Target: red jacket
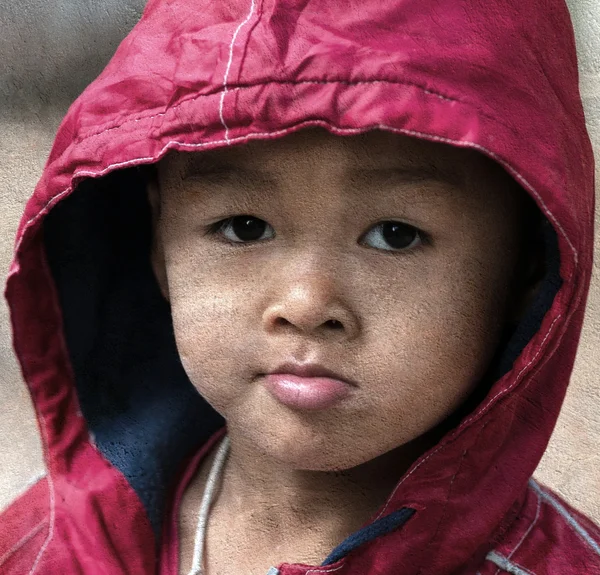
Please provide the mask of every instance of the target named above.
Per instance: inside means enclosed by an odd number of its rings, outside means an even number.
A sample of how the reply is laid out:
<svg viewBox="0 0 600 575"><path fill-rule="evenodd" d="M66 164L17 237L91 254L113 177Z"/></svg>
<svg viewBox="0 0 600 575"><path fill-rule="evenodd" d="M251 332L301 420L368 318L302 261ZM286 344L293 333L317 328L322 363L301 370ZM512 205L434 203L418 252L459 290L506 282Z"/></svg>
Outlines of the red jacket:
<svg viewBox="0 0 600 575"><path fill-rule="evenodd" d="M563 575L600 574L600 529L531 477L547 445L565 395L578 344L592 267L594 196L594 164L580 100L573 31L564 0L528 2L521 0L311 0L151 0L140 20L101 75L75 101L61 125L42 176L21 220L6 289L18 358L37 413L48 473L0 514L0 572L4 575L177 575L177 513L182 491L202 456L224 432L224 422L191 386L177 356L168 305L160 296L149 265L149 209L137 166L156 162L170 149L194 151L281 136L309 124L319 124L342 136L377 128L478 150L503 165L533 197L549 222L545 237L547 273L541 290L513 337L502 347L484 395L435 446L414 462L372 521L333 551L325 566L279 563L279 575L334 573L338 575Z"/></svg>

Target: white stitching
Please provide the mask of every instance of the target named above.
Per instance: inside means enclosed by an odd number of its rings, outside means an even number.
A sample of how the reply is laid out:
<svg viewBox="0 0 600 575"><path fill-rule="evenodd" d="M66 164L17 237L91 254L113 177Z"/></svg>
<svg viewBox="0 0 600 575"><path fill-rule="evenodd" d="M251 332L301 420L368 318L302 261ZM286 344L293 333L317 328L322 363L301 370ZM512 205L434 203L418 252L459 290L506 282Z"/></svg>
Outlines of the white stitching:
<svg viewBox="0 0 600 575"><path fill-rule="evenodd" d="M47 475L50 499L50 512L49 529L47 537L39 551L38 554L28 575L33 575L43 554L48 546L53 537L54 532L55 512L55 498L54 485L51 471L49 467ZM42 414L41 419L42 440L44 444L44 452L47 453L49 452L46 424L44 416Z"/></svg>
<svg viewBox="0 0 600 575"><path fill-rule="evenodd" d="M524 534L521 539L507 557L510 560L514 554L518 549L524 541L531 531L537 522L539 518L541 507L541 498L537 494L537 505L535 517L527 530Z"/></svg>
<svg viewBox="0 0 600 575"><path fill-rule="evenodd" d="M383 79L371 80L357 80L353 81L340 79L335 79L331 80L300 80L296 81L276 80L265 82L259 82L244 86L236 86L228 90L232 92L245 90L269 84L290 84L294 85L313 84L344 84L350 86L369 84L387 84L409 86L417 88L440 99L451 102L458 102L472 105L468 102L464 102L456 98L448 97L424 88L424 87L416 83L404 80L400 81L396 80ZM168 110L150 115L142 115L122 121L118 124L105 127L108 123L100 126L100 131L84 134L76 141L81 142L91 138L96 137L106 132L120 128L130 123L153 119L153 118L165 116L168 112L201 98L214 96L216 92L196 94L194 97L183 100L177 104L170 106ZM496 119L481 110L480 113L501 123L503 123Z"/></svg>
<svg viewBox="0 0 600 575"><path fill-rule="evenodd" d="M46 203L42 209L25 224L23 231L16 244L14 252L17 253L21 245L26 232L29 227L42 216L46 214L49 209L49 207L57 201L66 194L68 194L72 189L71 185L69 187L52 198ZM8 280L19 271L13 266L11 266L11 269L8 275ZM76 177L74 173L73 179Z"/></svg>
<svg viewBox="0 0 600 575"><path fill-rule="evenodd" d="M253 14L255 4L254 0L252 0L250 11L245 20L239 24L232 38L230 45L229 59L224 77L223 86L223 90L221 93L219 108L219 113L221 122L225 128L225 139L228 143L230 140L228 136L229 129L225 122L223 115L223 105L225 96L228 90L227 85L227 80L233 57L233 51L236 38L241 28L249 21Z"/></svg>
<svg viewBox="0 0 600 575"><path fill-rule="evenodd" d="M573 253L575 265L578 265L578 253L565 231L553 214L547 207L538 193L524 177L492 152L488 150L488 152L494 159L500 163L530 191L542 205L546 214L560 231L571 249Z"/></svg>
<svg viewBox="0 0 600 575"><path fill-rule="evenodd" d="M424 88L421 88L425 93L430 94L442 100L453 102L457 101L456 100L431 91Z"/></svg>
<svg viewBox="0 0 600 575"><path fill-rule="evenodd" d="M537 352L527 365L524 366L515 378L512 385L505 389L500 391L492 398L488 402L481 410L482 411L488 408L496 398L509 392L516 386L520 377L538 357L541 353L544 345L550 334L554 325L562 316L559 314L551 323L546 334L539 347ZM467 425L471 421L480 414L475 413L464 422L463 426Z"/></svg>
<svg viewBox="0 0 600 575"><path fill-rule="evenodd" d="M338 566L334 568L326 569L321 570L321 569L310 569L304 573L307 575L310 573L330 573L336 571L340 569L344 566L346 557L343 557L344 561Z"/></svg>
<svg viewBox="0 0 600 575"><path fill-rule="evenodd" d="M538 493L536 493L537 499L537 504L536 513L534 518L529 527L525 532L517 544L506 558L510 560L515 552L516 552L536 524L539 517L541 506L541 498ZM498 569L494 575L498 575L500 569Z"/></svg>
<svg viewBox="0 0 600 575"><path fill-rule="evenodd" d="M569 512L564 506L549 493L545 492L539 484L538 484L532 477L529 482L533 489L559 513L579 536L600 556L600 546Z"/></svg>
<svg viewBox="0 0 600 575"><path fill-rule="evenodd" d="M487 554L486 559L491 562L498 566L503 570L513 575L536 575L533 571L522 566L512 561L510 561L505 557L495 551L492 551Z"/></svg>
<svg viewBox="0 0 600 575"><path fill-rule="evenodd" d="M28 541L36 535L41 529L47 521L47 517L35 526L6 552L0 559L0 566L1 566Z"/></svg>

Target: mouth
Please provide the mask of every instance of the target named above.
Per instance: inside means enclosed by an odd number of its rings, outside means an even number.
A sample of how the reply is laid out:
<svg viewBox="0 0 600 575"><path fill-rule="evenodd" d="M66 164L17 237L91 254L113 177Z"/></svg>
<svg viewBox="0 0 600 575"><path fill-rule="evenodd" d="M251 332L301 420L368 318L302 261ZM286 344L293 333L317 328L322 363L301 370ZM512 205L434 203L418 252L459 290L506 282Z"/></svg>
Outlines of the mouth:
<svg viewBox="0 0 600 575"><path fill-rule="evenodd" d="M327 378L339 381L353 387L358 387L356 382L341 375L319 364L313 363L308 363L302 364L291 362L285 362L270 372L263 375L280 374L287 374L303 378Z"/></svg>
<svg viewBox="0 0 600 575"><path fill-rule="evenodd" d="M336 406L352 394L354 388L358 387L354 381L343 378L338 374L318 364L306 364L284 363L271 372L263 375L263 381L266 388L278 402L292 409L299 410L322 410Z"/></svg>

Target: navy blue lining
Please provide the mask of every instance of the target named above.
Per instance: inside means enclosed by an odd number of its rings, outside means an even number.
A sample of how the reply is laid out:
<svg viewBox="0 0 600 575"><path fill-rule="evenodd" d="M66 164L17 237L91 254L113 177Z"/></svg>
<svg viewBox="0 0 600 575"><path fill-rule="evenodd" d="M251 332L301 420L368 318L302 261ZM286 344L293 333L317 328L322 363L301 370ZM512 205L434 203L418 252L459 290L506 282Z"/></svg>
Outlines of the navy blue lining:
<svg viewBox="0 0 600 575"><path fill-rule="evenodd" d="M126 170L98 181L88 180L82 183L74 194L56 206L47 217L44 224L47 257L58 291L62 310L65 335L76 379L76 387L82 411L99 451L125 476L144 504L159 546L167 494L185 459L198 450L226 421L196 391L182 367L176 347L169 304L161 295L150 265L151 219L144 186L134 171Z"/></svg>
<svg viewBox="0 0 600 575"><path fill-rule="evenodd" d="M543 251L544 269L543 281L533 301L517 326L507 329L498 346L497 351L490 364L487 371L473 392L461 406L442 423L446 429L451 429L459 425L461 421L475 410L487 396L493 384L510 371L513 367L515 361L532 338L539 330L546 313L551 307L555 297L563 283L560 273L560 254L556 232L548 220L541 216L541 247Z"/></svg>
<svg viewBox="0 0 600 575"><path fill-rule="evenodd" d="M333 550L321 565L325 566L336 562L356 548L370 541L386 534L401 527L415 514L416 510L408 507L404 507L383 517L369 525L359 530L351 535L338 545Z"/></svg>
<svg viewBox="0 0 600 575"><path fill-rule="evenodd" d="M144 183L136 170L129 169L116 172L100 179L83 181L73 194L57 204L45 219L44 230L47 258L58 293L63 315L64 333L75 375L77 392L83 414L101 452L125 476L144 504L159 545L167 495L186 458L199 449L209 437L225 424L224 419L197 393L182 367L176 347L169 305L161 296L150 265L151 221ZM547 276L537 298L517 328L506 336L487 375L467 402L446 421L452 428L485 397L491 384L510 369L523 348L537 331L562 282L559 274L560 262L556 232L546 221L545 234ZM333 550L324 564L334 561L363 543L403 524L410 511L401 510L352 535Z"/></svg>
<svg viewBox="0 0 600 575"><path fill-rule="evenodd" d="M560 254L556 232L548 220L544 218L541 227L543 238L545 273L543 283L534 300L522 320L516 328L513 333L509 334L508 340L505 345L501 346L496 360L490 369L487 378L492 384L511 370L514 362L527 344L539 330L543 319L546 313L551 307L556 294L562 286L563 281L560 275Z"/></svg>

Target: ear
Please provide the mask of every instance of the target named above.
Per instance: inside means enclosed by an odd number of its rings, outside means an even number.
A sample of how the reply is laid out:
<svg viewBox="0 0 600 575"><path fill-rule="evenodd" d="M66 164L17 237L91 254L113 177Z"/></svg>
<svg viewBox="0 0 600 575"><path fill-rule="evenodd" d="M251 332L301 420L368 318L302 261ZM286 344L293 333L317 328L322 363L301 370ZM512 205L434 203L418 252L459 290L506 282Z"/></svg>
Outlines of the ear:
<svg viewBox="0 0 600 575"><path fill-rule="evenodd" d="M518 324L532 304L540 289L546 273L545 256L545 251L542 224L534 225L532 232L526 238L526 246L525 255L522 259L519 266L517 280L518 284L516 289L517 295L510 313L510 320L514 325Z"/></svg>
<svg viewBox="0 0 600 575"><path fill-rule="evenodd" d="M151 261L151 265L161 293L166 300L170 301L164 251L160 223L161 209L159 183L157 177L149 177L147 180L147 196L151 208L152 230Z"/></svg>
<svg viewBox="0 0 600 575"><path fill-rule="evenodd" d="M525 315L528 309L532 304L542 284L543 278L541 278L534 283L529 283L522 288L520 295L511 311L510 317L510 321L513 325L517 325Z"/></svg>

